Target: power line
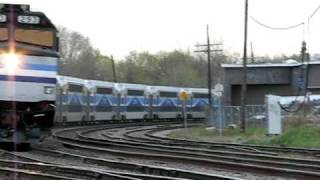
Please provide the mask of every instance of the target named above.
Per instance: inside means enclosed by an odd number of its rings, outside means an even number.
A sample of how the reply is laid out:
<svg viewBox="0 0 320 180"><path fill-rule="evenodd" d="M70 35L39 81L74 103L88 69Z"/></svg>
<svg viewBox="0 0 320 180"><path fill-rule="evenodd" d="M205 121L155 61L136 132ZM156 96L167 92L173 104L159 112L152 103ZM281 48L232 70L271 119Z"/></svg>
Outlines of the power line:
<svg viewBox="0 0 320 180"><path fill-rule="evenodd" d="M255 18L251 16L250 17L251 19L258 24L266 28L274 30L287 30L292 29L298 27L302 25L304 26L305 22L303 22L293 25L285 27L273 27L265 24L260 21L259 21ZM309 27L310 19L319 11L320 7L320 4L310 15L309 17L308 15L308 25Z"/></svg>
<svg viewBox="0 0 320 180"><path fill-rule="evenodd" d="M320 9L320 5L319 5L308 18L309 19L311 19L318 11Z"/></svg>
<svg viewBox="0 0 320 180"><path fill-rule="evenodd" d="M307 26L308 40L309 42L310 34L309 35L310 32L310 22L312 17L317 13L320 8L320 4L311 14L308 18Z"/></svg>
<svg viewBox="0 0 320 180"><path fill-rule="evenodd" d="M293 25L285 27L273 27L265 24L261 22L254 18L255 17L250 16L251 19L256 23L263 27L274 30L288 30L298 27L302 25L304 26L304 22L303 22Z"/></svg>

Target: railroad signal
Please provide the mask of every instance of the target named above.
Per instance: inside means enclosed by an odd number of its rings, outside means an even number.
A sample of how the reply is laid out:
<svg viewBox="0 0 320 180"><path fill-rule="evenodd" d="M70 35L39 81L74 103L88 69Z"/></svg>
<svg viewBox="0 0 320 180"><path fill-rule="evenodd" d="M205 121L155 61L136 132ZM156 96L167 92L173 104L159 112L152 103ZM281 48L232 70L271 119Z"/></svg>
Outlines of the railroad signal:
<svg viewBox="0 0 320 180"><path fill-rule="evenodd" d="M187 101L190 97L190 93L186 92L188 91L182 90L181 90L179 94L179 98L182 102L182 113L184 122L184 126L186 130L187 128L187 124L186 111Z"/></svg>
<svg viewBox="0 0 320 180"><path fill-rule="evenodd" d="M181 101L185 101L189 99L190 95L185 91L183 91L179 93L179 98Z"/></svg>

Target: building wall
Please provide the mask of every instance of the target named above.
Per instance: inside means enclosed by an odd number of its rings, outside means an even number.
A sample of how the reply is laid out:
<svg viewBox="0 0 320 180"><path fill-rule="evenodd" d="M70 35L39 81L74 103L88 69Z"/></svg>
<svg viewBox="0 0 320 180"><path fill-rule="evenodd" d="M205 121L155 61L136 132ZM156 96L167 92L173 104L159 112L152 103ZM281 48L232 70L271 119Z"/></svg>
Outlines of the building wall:
<svg viewBox="0 0 320 180"><path fill-rule="evenodd" d="M308 86L313 87L319 87L320 89L320 65L316 64L318 65L313 65L309 66L309 73Z"/></svg>
<svg viewBox="0 0 320 180"><path fill-rule="evenodd" d="M256 68L248 68L247 71L247 83L250 84L290 84L291 82L291 68L287 67L278 67L274 68L268 67L260 68L254 67ZM241 84L242 82L242 68L225 68L225 81L229 84Z"/></svg>
<svg viewBox="0 0 320 180"><path fill-rule="evenodd" d="M294 65L287 64L271 65L269 66L268 64L248 67L247 79L247 104L264 104L264 96L267 94L272 94L284 96L295 96L299 94L302 95L305 93L303 90L299 90L299 86L303 88L304 82L304 75L308 74L308 87L307 91L313 94L320 94L320 63L310 63L308 67L308 73L305 73L305 69L300 64ZM225 88L224 95L224 103L227 105L240 105L241 91L242 78L243 76L242 71L242 67L238 65L231 67L224 67L224 84Z"/></svg>
<svg viewBox="0 0 320 180"><path fill-rule="evenodd" d="M272 94L282 96L289 96L293 95L291 89L292 91L291 85L281 84L260 84L252 85L252 84L247 86L247 95L246 104L251 105L260 105L264 104L265 100L265 98L264 100L266 94ZM231 100L232 100L230 105L238 106L241 105L241 85L232 85L231 92Z"/></svg>

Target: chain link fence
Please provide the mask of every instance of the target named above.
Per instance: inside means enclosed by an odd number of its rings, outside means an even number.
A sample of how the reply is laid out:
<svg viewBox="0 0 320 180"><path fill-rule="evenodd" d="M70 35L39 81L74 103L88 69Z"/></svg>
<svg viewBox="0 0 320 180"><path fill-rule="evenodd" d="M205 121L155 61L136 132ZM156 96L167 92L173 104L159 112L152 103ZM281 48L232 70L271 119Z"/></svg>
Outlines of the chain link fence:
<svg viewBox="0 0 320 180"><path fill-rule="evenodd" d="M281 112L282 120L285 127L289 124L294 125L296 125L308 123L312 123L319 124L320 122L320 96L316 95L312 95L310 96L303 96L295 97L292 99L293 97L282 97L281 100L281 107L282 111Z"/></svg>
<svg viewBox="0 0 320 180"><path fill-rule="evenodd" d="M287 124L293 125L295 124L310 123L320 123L320 96L316 95L303 97L303 96L297 98L291 97L281 97L280 105L282 110L281 111L281 118L284 129ZM217 105L213 107L213 118L215 122L215 126L220 126L219 121L221 117L222 128L226 128L230 126L235 126L239 127L241 123L241 116L240 112L241 108L240 106L217 106ZM265 105L247 105L245 110L246 114L246 125L249 126L260 127L267 128L267 114Z"/></svg>
<svg viewBox="0 0 320 180"><path fill-rule="evenodd" d="M224 106L218 107L220 106L214 106L213 109L213 118L215 121L216 126L220 126L220 121L223 128L224 128L232 126L239 126L241 122L241 116L240 112L241 108L240 106ZM246 108L246 120L247 125L251 125L258 126L266 127L266 110L265 105L247 105Z"/></svg>

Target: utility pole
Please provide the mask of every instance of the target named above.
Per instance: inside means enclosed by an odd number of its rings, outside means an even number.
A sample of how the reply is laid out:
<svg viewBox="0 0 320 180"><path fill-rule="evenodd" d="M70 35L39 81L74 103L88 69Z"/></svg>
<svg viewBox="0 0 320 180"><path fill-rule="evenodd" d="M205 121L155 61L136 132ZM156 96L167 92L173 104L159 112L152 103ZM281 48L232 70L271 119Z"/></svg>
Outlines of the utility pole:
<svg viewBox="0 0 320 180"><path fill-rule="evenodd" d="M113 81L116 82L117 82L116 72L114 60L112 55L111 54L111 59L113 74Z"/></svg>
<svg viewBox="0 0 320 180"><path fill-rule="evenodd" d="M218 52L222 52L221 46L223 45L220 43L214 44L210 44L209 29L209 25L207 25L207 43L205 44L200 44L194 45L198 48L204 47L204 49L202 49L194 51L194 52L198 52L207 53L208 67L208 77L207 75L208 83L208 99L210 111L209 110L211 116L211 110L213 105L212 100L212 78L211 73L212 75L211 66L211 52L217 53Z"/></svg>
<svg viewBox="0 0 320 180"><path fill-rule="evenodd" d="M252 41L250 42L251 50L251 63L254 64L255 62L254 54L253 49Z"/></svg>
<svg viewBox="0 0 320 180"><path fill-rule="evenodd" d="M307 94L308 78L308 74L309 74L308 70L309 58L310 58L308 53L307 52L307 45L305 41L302 42L301 53L302 68L303 74L303 78L301 78L301 81L305 82L302 84L304 85L300 85L303 87L303 94L305 95Z"/></svg>
<svg viewBox="0 0 320 180"><path fill-rule="evenodd" d="M307 91L308 81L308 77L309 71L308 73L309 56L307 52L307 46L305 41L302 42L301 53L301 61L302 63L301 68L301 72L302 72L300 76L304 76L302 77L300 77L300 81L304 83L298 86L302 86L299 88L303 88L303 94L306 98L308 92ZM306 103L309 103L304 101L303 104L303 118L305 119L307 115Z"/></svg>
<svg viewBox="0 0 320 180"><path fill-rule="evenodd" d="M245 0L245 17L244 22L245 20L244 27L244 42L243 61L243 79L241 91L241 123L240 130L243 134L245 132L246 126L246 100L247 82L247 38L248 20L248 0Z"/></svg>

